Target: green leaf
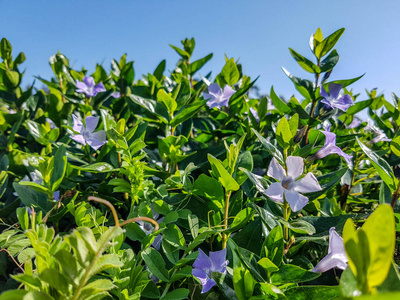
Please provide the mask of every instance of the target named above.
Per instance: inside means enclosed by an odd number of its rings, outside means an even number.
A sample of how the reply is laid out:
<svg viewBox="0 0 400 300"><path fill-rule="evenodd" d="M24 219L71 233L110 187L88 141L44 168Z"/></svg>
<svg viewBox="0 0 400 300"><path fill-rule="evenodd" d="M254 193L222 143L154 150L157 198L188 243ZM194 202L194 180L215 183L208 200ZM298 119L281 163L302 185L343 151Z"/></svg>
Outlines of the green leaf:
<svg viewBox="0 0 400 300"><path fill-rule="evenodd" d="M12 48L11 44L6 38L2 38L0 42L0 55L3 60L8 60L10 57L11 59Z"/></svg>
<svg viewBox="0 0 400 300"><path fill-rule="evenodd" d="M324 194L339 182L343 176L344 176L348 169L346 168L342 168L342 169L317 177L317 179L322 189L321 191L309 193L306 194L310 201L317 199L320 196Z"/></svg>
<svg viewBox="0 0 400 300"><path fill-rule="evenodd" d="M294 84L296 89L298 90L301 95L307 99L313 99L315 98L314 91L313 83L309 80L299 78L294 76L288 71L285 68L281 67L284 72Z"/></svg>
<svg viewBox="0 0 400 300"><path fill-rule="evenodd" d="M390 148L394 154L400 158L400 136L395 137L397 138L392 139L391 143L390 144Z"/></svg>
<svg viewBox="0 0 400 300"><path fill-rule="evenodd" d="M327 54L335 45L345 30L345 28L341 28L333 33L327 37L320 43L315 47L315 51L314 52L317 58L321 58Z"/></svg>
<svg viewBox="0 0 400 300"><path fill-rule="evenodd" d="M40 210L44 212L48 212L51 208L51 204L48 200L48 198L47 194L42 193L32 189L32 188L28 186L24 186L14 182L13 186L19 197L24 204L25 206L29 207L33 206L36 210Z"/></svg>
<svg viewBox="0 0 400 300"><path fill-rule="evenodd" d="M302 68L306 71L310 73L317 74L321 73L321 69L311 61L308 59L304 57L292 49L290 47L289 50L292 56Z"/></svg>
<svg viewBox="0 0 400 300"><path fill-rule="evenodd" d="M211 201L220 208L222 209L224 205L224 192L221 183L217 180L204 174L201 174L194 183L193 190L193 194L203 197L206 199Z"/></svg>
<svg viewBox="0 0 400 300"><path fill-rule="evenodd" d="M29 228L29 217L28 212L26 207L18 207L16 211L19 223L20 223L21 229L25 231L26 230Z"/></svg>
<svg viewBox="0 0 400 300"><path fill-rule="evenodd" d="M349 265L357 281L359 286L363 292L370 292L374 287L378 286L384 282L390 270L395 244L395 225L393 211L390 205L385 204L378 207L370 216L360 230L355 230L353 221L350 218L346 223L343 232L343 239L346 253L349 260Z"/></svg>
<svg viewBox="0 0 400 300"><path fill-rule="evenodd" d="M4 291L0 296L0 300L23 300L25 295L29 292L25 290L7 290L9 291Z"/></svg>
<svg viewBox="0 0 400 300"><path fill-rule="evenodd" d="M169 280L169 276L168 272L165 267L165 263L160 253L156 250L152 248L148 248L142 252L141 255L147 266L152 273L158 278L163 281L168 282Z"/></svg>
<svg viewBox="0 0 400 300"><path fill-rule="evenodd" d="M71 165L72 168L82 171L94 173L103 173L114 172L118 170L119 169L112 168L114 167L109 164L104 162L98 162L100 163L96 163L83 166L79 166Z"/></svg>
<svg viewBox="0 0 400 300"><path fill-rule="evenodd" d="M361 142L357 136L356 138L363 152L366 154L377 171L382 180L386 183L389 188L393 191L396 189L396 181L392 170L389 164L380 156L374 152Z"/></svg>
<svg viewBox="0 0 400 300"><path fill-rule="evenodd" d="M282 153L273 145L269 142L259 133L254 129L252 127L252 130L256 135L262 144L269 153L274 157L282 164L284 164L284 161Z"/></svg>
<svg viewBox="0 0 400 300"><path fill-rule="evenodd" d="M41 144L46 146L47 145L51 143L45 138L46 134L46 132L44 128L39 124L31 120L28 120L26 123L27 127L29 132L37 142Z"/></svg>
<svg viewBox="0 0 400 300"><path fill-rule="evenodd" d="M277 225L271 230L266 239L264 245L267 249L268 253L266 253L267 258L271 260L275 265L279 267L281 265L284 252L284 248L283 231L281 226Z"/></svg>
<svg viewBox="0 0 400 300"><path fill-rule="evenodd" d="M327 300L339 298L340 294L340 290L338 286L323 286L319 285L317 286L303 286L291 288L285 291L285 295L288 299L295 300L301 300L322 299Z"/></svg>
<svg viewBox="0 0 400 300"><path fill-rule="evenodd" d="M281 118L277 126L276 133L276 137L278 142L282 148L287 148L290 144L291 139L292 141L292 135L289 123L285 117Z"/></svg>
<svg viewBox="0 0 400 300"><path fill-rule="evenodd" d="M228 172L224 167L220 161L210 154L208 154L208 159L211 165L212 169L212 175L219 181L220 181L223 186L227 192L231 191L235 191L239 189L240 187L239 185Z"/></svg>
<svg viewBox="0 0 400 300"><path fill-rule="evenodd" d="M175 111L177 107L177 102L169 95L162 89L160 89L157 94L157 99L163 103L165 103L164 104L168 110L168 112L172 115Z"/></svg>
<svg viewBox="0 0 400 300"><path fill-rule="evenodd" d="M172 48L183 58L187 59L188 61L190 58L190 54L187 52L175 46L171 45L168 45Z"/></svg>
<svg viewBox="0 0 400 300"><path fill-rule="evenodd" d="M351 106L347 109L346 114L349 115L353 115L359 112L368 107L373 103L374 99L370 99L368 100L360 101L353 103L355 104Z"/></svg>
<svg viewBox="0 0 400 300"><path fill-rule="evenodd" d="M189 290L184 288L178 288L171 292L160 298L160 300L178 300L187 299L189 295Z"/></svg>
<svg viewBox="0 0 400 300"><path fill-rule="evenodd" d="M202 101L198 101L194 102L188 106L184 106L181 110L173 119L170 123L170 127L175 127L194 116L207 102L209 100L204 100Z"/></svg>
<svg viewBox="0 0 400 300"><path fill-rule="evenodd" d="M289 121L289 125L292 136L293 138L296 135L298 127L299 120L299 116L296 112L290 119Z"/></svg>
<svg viewBox="0 0 400 300"><path fill-rule="evenodd" d="M231 59L227 61L220 74L220 75L228 85L233 86L237 83L240 77L240 74L236 64L233 58L231 58Z"/></svg>
<svg viewBox="0 0 400 300"><path fill-rule="evenodd" d="M67 161L66 150L65 148L62 144L57 150L54 156L54 167L51 178L51 187L52 191L56 191L63 179L67 168Z"/></svg>
<svg viewBox="0 0 400 300"><path fill-rule="evenodd" d="M277 96L273 88L273 86L271 86L270 95L270 97L272 101L274 106L275 106L279 113L284 114L292 113L291 112L292 110L291 109L286 103Z"/></svg>
<svg viewBox="0 0 400 300"><path fill-rule="evenodd" d="M339 56L336 50L333 50L321 63L321 72L328 72L332 70L335 66L339 60Z"/></svg>
<svg viewBox="0 0 400 300"><path fill-rule="evenodd" d="M157 67L153 73L154 77L156 77L157 80L160 81L162 80L164 71L165 71L166 64L166 60L162 60L164 61L161 61L159 65Z"/></svg>
<svg viewBox="0 0 400 300"><path fill-rule="evenodd" d="M281 266L278 272L274 273L271 277L271 283L277 285L281 284L305 282L313 280L319 277L321 275L318 273L311 272L294 265L287 264Z"/></svg>
<svg viewBox="0 0 400 300"><path fill-rule="evenodd" d="M213 54L211 53L205 57L190 63L190 64L188 67L188 71L191 76L192 76L206 64L213 56Z"/></svg>
<svg viewBox="0 0 400 300"><path fill-rule="evenodd" d="M358 77L350 79L341 80L337 80L330 82L324 84L324 87L327 91L328 85L332 83L341 84L342 86L342 88L344 88L357 81L362 78L365 74L364 72L364 74Z"/></svg>
<svg viewBox="0 0 400 300"><path fill-rule="evenodd" d="M43 281L49 284L50 286L64 295L68 295L69 293L68 288L68 284L66 278L58 270L50 268L46 269L40 273L39 278Z"/></svg>
<svg viewBox="0 0 400 300"><path fill-rule="evenodd" d="M166 241L171 244L174 248L184 250L186 245L184 237L181 231L177 225L173 224L168 224L167 228L163 231L163 236Z"/></svg>

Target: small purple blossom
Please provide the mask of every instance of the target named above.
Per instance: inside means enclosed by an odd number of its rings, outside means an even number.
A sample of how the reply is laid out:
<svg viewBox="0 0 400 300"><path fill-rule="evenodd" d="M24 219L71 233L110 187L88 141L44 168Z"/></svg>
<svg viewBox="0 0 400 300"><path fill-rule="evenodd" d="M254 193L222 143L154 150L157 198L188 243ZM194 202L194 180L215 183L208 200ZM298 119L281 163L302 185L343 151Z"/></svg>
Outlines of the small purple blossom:
<svg viewBox="0 0 400 300"><path fill-rule="evenodd" d="M115 91L115 92L111 94L112 97L117 99L118 98L122 97L121 96L121 95L119 91Z"/></svg>
<svg viewBox="0 0 400 300"><path fill-rule="evenodd" d="M289 156L286 160L287 173L274 157L268 167L267 175L279 181L272 183L263 193L273 200L279 202L283 202L285 198L293 212L296 212L303 208L308 202L308 198L300 193L305 193L314 192L322 190L316 178L312 173L307 173L302 179L296 180L304 173L304 163L303 158L295 156Z"/></svg>
<svg viewBox="0 0 400 300"><path fill-rule="evenodd" d="M45 119L48 124L49 122L50 128L50 129L54 129L58 128L54 122L49 118L47 118Z"/></svg>
<svg viewBox="0 0 400 300"><path fill-rule="evenodd" d="M203 95L204 99L209 100L207 104L209 108L213 108L215 107L219 109L224 106L228 107L229 100L231 97L235 92L229 85L226 85L223 90L220 87L216 82L208 87L208 93L203 92Z"/></svg>
<svg viewBox="0 0 400 300"><path fill-rule="evenodd" d="M29 216L31 216L32 212L32 209L29 207L27 207L27 211Z"/></svg>
<svg viewBox="0 0 400 300"><path fill-rule="evenodd" d="M342 85L340 84L331 83L329 86L329 95L326 91L323 86L321 86L320 93L323 98L320 102L324 103L326 108L334 109L335 108L345 111L351 106L354 104L351 96L350 95L341 93Z"/></svg>
<svg viewBox="0 0 400 300"><path fill-rule="evenodd" d="M95 85L95 82L93 77L89 76L85 76L83 79L83 82L76 80L76 84L77 88L76 92L81 93L85 93L87 97L92 97L96 96L99 92L103 92L106 91L104 84L100 82L99 84Z"/></svg>
<svg viewBox="0 0 400 300"><path fill-rule="evenodd" d="M147 222L140 220L135 221L146 235L152 234L154 230L154 226L149 222ZM160 248L163 237L161 234L157 235L152 243L152 245L157 251ZM164 220L164 216L160 218L160 216L153 208L153 204L151 204L151 209L153 214L153 218L156 222L160 223Z"/></svg>
<svg viewBox="0 0 400 300"><path fill-rule="evenodd" d="M59 200L60 195L60 191L55 191L53 194L53 199L58 202L60 199Z"/></svg>
<svg viewBox="0 0 400 300"><path fill-rule="evenodd" d="M84 145L88 144L95 150L99 149L103 145L107 142L106 137L105 131L101 130L96 132L93 131L96 129L99 119L99 117L90 116L86 117L85 122L85 127L82 122L82 121L78 119L75 115L72 115L73 119L73 130L80 134L71 135L70 137L77 142Z"/></svg>
<svg viewBox="0 0 400 300"><path fill-rule="evenodd" d="M258 113L254 108L250 107L250 109L249 109L251 114L252 114L257 122L258 124L260 120L260 119L258 115Z"/></svg>
<svg viewBox="0 0 400 300"><path fill-rule="evenodd" d="M361 126L362 121L358 118L356 117L355 116L353 120L347 127L347 129L352 129L358 127L360 124Z"/></svg>
<svg viewBox="0 0 400 300"><path fill-rule="evenodd" d="M229 262L226 258L226 254L227 252L226 247L225 249L218 251L213 252L209 251L209 257L199 248L199 254L193 265L194 269L192 271L192 275L196 277L200 281L202 285L202 294L208 292L216 283L212 276L212 272L218 272L226 275L226 268Z"/></svg>
<svg viewBox="0 0 400 300"><path fill-rule="evenodd" d="M333 268L337 268L343 270L347 268L348 257L346 256L343 242L343 238L335 231L335 227L331 227L329 233L329 242L328 255L323 258L315 267L315 268L310 271L314 272L319 273L325 272Z"/></svg>
<svg viewBox="0 0 400 300"><path fill-rule="evenodd" d="M336 147L336 134L332 132L330 132L330 126L331 128L330 124L326 129L325 131L320 130L325 136L325 141L324 146L320 149L313 155L313 159L320 159L332 154L337 154L345 159L345 160L347 164L351 164L351 162L352 156L347 154L341 150L337 145Z"/></svg>

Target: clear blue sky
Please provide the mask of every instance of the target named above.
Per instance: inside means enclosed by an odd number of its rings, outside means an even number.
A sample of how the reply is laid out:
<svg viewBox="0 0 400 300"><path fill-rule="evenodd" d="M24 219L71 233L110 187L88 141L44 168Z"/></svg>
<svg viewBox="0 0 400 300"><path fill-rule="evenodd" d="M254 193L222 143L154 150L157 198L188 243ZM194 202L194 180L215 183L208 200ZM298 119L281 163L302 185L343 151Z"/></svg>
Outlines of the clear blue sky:
<svg viewBox="0 0 400 300"><path fill-rule="evenodd" d="M59 50L69 58L73 67L80 68L84 66L92 72L97 61L109 70L111 58L119 58L126 51L129 60L135 60L136 79L143 73L152 72L162 59L167 59L167 69L172 70L179 56L167 45L177 45L186 37L194 37L196 41L194 60L213 52L215 57L200 72L204 75L211 70L214 76L220 71L224 63L224 53L241 61L244 68L244 73L254 78L259 75L258 86L266 93L273 84L277 93L287 97L293 94L298 95L290 81L281 70L282 65L297 77L312 78L299 67L290 56L288 46L312 59L308 44L309 37L319 26L325 36L344 26L346 30L336 47L341 58L330 79L348 79L367 73L359 82L353 85L354 92L361 92L361 99L367 98L364 90L376 87L389 98L392 91L400 95L400 28L399 23L400 1L347 0L323 1L296 1L292 0L278 1L247 0L217 1L213 0L193 1L188 0L114 1L43 1L11 1L1 0L0 36L9 39L15 51L24 51L28 60L21 66L26 69L25 84L32 82L35 74L49 79L52 73L48 63L49 57Z"/></svg>

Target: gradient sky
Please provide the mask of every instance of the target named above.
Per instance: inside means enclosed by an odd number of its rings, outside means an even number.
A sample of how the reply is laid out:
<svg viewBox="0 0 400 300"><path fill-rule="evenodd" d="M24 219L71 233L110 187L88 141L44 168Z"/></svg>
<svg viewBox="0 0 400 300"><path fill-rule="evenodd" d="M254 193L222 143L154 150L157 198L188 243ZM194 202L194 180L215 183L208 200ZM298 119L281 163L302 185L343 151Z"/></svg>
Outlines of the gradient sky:
<svg viewBox="0 0 400 300"><path fill-rule="evenodd" d="M279 1L244 0L219 1L159 0L137 1L12 1L0 0L2 11L0 22L0 37L6 37L12 44L15 57L19 51L25 52L27 60L22 66L26 71L24 84L32 83L35 75L50 79L52 72L47 60L59 50L68 57L72 66L79 69L84 65L91 73L98 62L108 69L112 58L119 58L124 53L128 53L128 59L135 61L136 80L144 73L153 72L161 59L167 59L167 69L172 70L179 56L168 45L180 45L180 41L187 37L195 37L196 45L193 59L198 59L212 52L215 57L199 72L204 75L210 71L215 75L220 71L224 63L224 53L241 61L244 73L254 78L259 75L258 85L263 92L268 92L272 84L277 93L286 97L298 94L290 81L281 70L281 65L298 77L312 79L311 75L302 70L292 58L288 50L288 46L309 58L313 58L308 46L309 37L320 26L325 37L343 26L346 30L336 47L341 58L330 79L348 79L366 73L364 77L352 86L355 93L361 93L359 100L366 99L365 89L377 88L389 98L392 91L400 96L400 27L398 23L400 8L400 1L376 1L369 0L347 1L343 0L327 1L295 1L291 0Z"/></svg>

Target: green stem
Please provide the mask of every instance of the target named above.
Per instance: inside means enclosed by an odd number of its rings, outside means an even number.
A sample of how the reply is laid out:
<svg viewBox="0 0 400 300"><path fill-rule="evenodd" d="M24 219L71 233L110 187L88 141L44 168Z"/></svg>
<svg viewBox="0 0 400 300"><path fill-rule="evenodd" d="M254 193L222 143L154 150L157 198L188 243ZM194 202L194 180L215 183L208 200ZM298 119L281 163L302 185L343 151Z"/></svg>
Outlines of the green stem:
<svg viewBox="0 0 400 300"><path fill-rule="evenodd" d="M288 203L284 197L284 199L283 216L285 220L286 221L288 222L290 215L290 208ZM284 226L284 240L287 242L289 242L289 229L285 224Z"/></svg>
<svg viewBox="0 0 400 300"><path fill-rule="evenodd" d="M226 193L225 198L225 207L224 218L224 222L223 229L226 230L228 229L229 205L230 198L231 194L231 191L230 191ZM222 249L225 249L226 247L228 237L225 232L222 235Z"/></svg>

